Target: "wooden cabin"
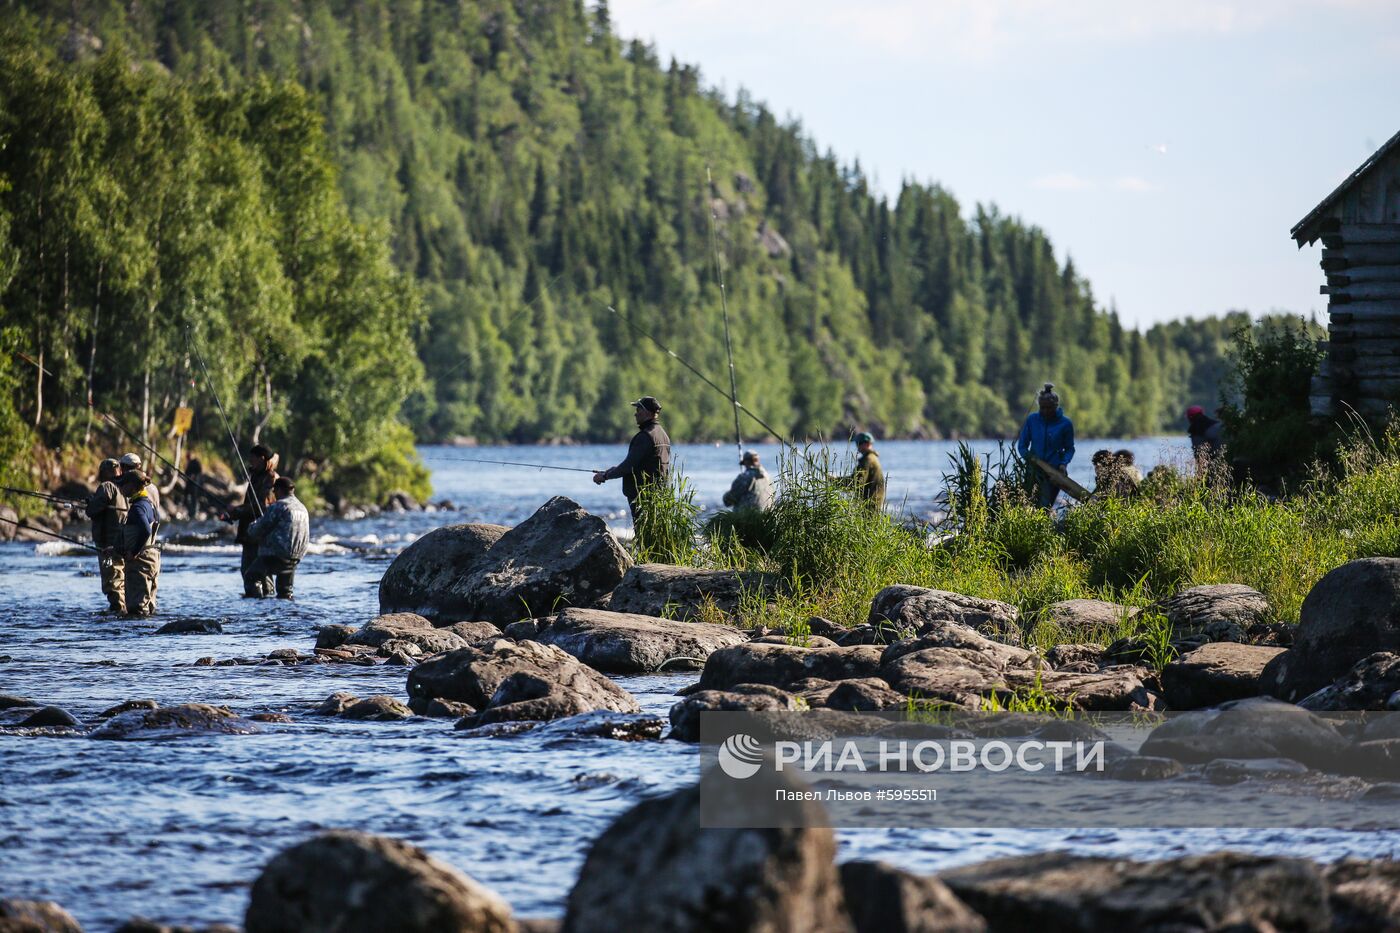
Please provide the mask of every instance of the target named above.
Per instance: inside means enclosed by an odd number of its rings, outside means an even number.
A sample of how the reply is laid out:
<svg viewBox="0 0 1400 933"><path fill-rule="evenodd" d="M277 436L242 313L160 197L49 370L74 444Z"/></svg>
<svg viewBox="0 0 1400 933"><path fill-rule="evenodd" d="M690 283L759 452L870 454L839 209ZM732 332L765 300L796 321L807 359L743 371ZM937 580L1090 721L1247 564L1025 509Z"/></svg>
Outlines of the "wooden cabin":
<svg viewBox="0 0 1400 933"><path fill-rule="evenodd" d="M1315 417L1340 417L1349 406L1368 419L1383 417L1392 406L1400 412L1400 135L1391 138L1293 228L1290 235L1301 246L1323 241L1321 265L1327 279L1320 292L1328 296L1328 335L1325 358L1312 385L1311 407Z"/></svg>

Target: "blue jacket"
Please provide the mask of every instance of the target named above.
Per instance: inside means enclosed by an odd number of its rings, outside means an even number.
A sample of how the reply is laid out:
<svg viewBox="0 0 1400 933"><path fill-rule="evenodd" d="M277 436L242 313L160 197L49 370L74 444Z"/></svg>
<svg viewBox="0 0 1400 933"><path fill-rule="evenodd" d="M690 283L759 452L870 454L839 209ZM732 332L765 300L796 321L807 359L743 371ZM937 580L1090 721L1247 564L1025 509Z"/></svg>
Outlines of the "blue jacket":
<svg viewBox="0 0 1400 933"><path fill-rule="evenodd" d="M123 534L121 553L126 556L136 556L154 543L157 523L155 508L145 489L128 500L128 509L126 521L122 526Z"/></svg>
<svg viewBox="0 0 1400 933"><path fill-rule="evenodd" d="M1072 460L1075 450L1073 424L1064 414L1062 409L1057 409L1053 418L1047 420L1038 411L1030 414L1025 420L1017 442L1017 451L1024 460L1029 453L1056 467L1062 468Z"/></svg>

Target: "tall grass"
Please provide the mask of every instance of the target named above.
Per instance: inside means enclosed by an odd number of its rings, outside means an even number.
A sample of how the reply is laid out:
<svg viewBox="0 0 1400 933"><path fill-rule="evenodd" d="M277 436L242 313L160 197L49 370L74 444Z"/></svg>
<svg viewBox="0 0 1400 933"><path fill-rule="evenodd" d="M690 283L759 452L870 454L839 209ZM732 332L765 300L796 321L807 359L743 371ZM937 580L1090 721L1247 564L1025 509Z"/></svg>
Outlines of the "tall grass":
<svg viewBox="0 0 1400 933"><path fill-rule="evenodd" d="M800 630L812 614L851 626L866 621L871 598L885 586L897 583L934 587L1016 604L1029 642L1043 646L1084 635L1062 631L1045 619L1046 606L1068 598L1099 598L1146 610L1098 639L1137 633L1165 657L1170 634L1161 616L1150 611L1157 602L1191 585L1230 582L1253 586L1268 597L1278 620L1296 622L1304 595L1325 573L1353 557L1400 554L1400 434L1392 430L1377 438L1355 435L1329 468L1316 467L1307 482L1286 499L1270 499L1250 489L1230 488L1208 469L1202 479L1163 469L1150 479L1137 497L1095 499L1070 509L1058 522L1017 493L1013 461L994 462L959 452L948 479L950 516L932 537L854 499L843 479L850 466L820 448L782 462L775 507L763 521L763 547L748 547L734 534L712 529L703 548L692 550L690 560L701 564L771 571L784 575L791 588L776 600L754 600L741 610L741 622Z"/></svg>

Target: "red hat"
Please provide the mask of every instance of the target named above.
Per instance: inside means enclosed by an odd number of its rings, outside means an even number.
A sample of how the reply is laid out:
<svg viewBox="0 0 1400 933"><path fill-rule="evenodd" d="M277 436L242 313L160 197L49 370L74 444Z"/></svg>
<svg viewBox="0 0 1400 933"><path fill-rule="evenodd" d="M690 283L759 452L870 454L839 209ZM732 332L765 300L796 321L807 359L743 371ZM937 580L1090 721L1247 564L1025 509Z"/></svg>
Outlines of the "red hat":
<svg viewBox="0 0 1400 933"><path fill-rule="evenodd" d="M1204 409L1198 405L1193 405L1188 408L1185 413L1187 418L1193 418L1204 414Z"/></svg>

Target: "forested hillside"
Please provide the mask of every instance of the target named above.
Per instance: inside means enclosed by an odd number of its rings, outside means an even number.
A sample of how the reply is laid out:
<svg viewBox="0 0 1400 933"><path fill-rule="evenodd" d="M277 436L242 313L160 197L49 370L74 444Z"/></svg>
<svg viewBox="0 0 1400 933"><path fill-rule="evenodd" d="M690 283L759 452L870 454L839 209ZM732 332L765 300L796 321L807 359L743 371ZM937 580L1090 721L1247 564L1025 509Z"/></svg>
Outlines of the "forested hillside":
<svg viewBox="0 0 1400 933"><path fill-rule="evenodd" d="M421 439L534 440L619 437L628 427L627 401L643 393L661 396L677 438L723 437L732 430L729 405L607 309L610 303L716 381L727 384L716 254L726 283L742 401L789 436L841 436L858 427L903 436L1010 432L1044 380L1057 383L1082 434L1129 435L1177 425L1185 402L1212 403L1231 323L1220 319L1138 332L1124 328L1041 231L988 206L964 206L940 186L907 182L887 200L862 172L743 94L729 100L706 88L696 67L659 61L650 47L615 35L606 8L569 0L266 0L250 3L31 0L10 5L10 42L33 42L60 82L77 81L98 99L121 94L171 101L172 112L121 126L131 147L178 151L196 130L213 150L192 174L172 155L166 176L111 180L157 194L178 181L176 201L198 212L227 258L186 262L183 244L162 243L146 266L118 272L130 233L123 215L94 208L90 222L113 242L84 292L71 290L72 254L45 253L42 282L15 277L1 299L6 309L72 309L72 321L26 329L19 343L62 363L67 404L89 379L91 327L120 294L135 317L96 358L119 370L94 387L145 409L180 395L182 323L193 320L226 361L220 384L280 437L330 431L351 448L385 425L394 385L404 387L404 413ZM88 165L116 142L102 136L20 140L40 124L14 112L47 107L11 75L17 51L5 60L6 175L17 171L15 141ZM19 186L1 200L14 219L37 207ZM387 237L395 267L417 283L412 291L379 261L378 238ZM307 295L305 262L332 264ZM410 331L428 379L418 389L415 358L404 350ZM326 185L334 184L360 227L343 218ZM138 298L165 308L163 317L140 314ZM314 158L322 136L335 172ZM332 313L324 303L348 292L356 296Z"/></svg>

